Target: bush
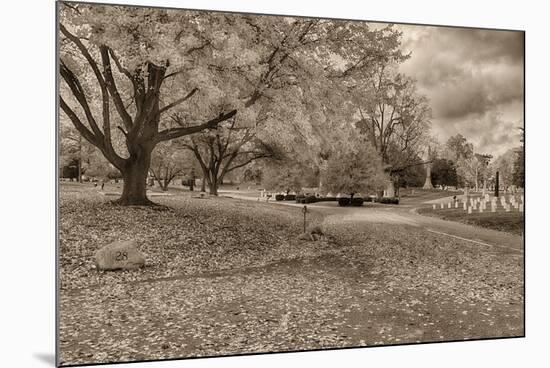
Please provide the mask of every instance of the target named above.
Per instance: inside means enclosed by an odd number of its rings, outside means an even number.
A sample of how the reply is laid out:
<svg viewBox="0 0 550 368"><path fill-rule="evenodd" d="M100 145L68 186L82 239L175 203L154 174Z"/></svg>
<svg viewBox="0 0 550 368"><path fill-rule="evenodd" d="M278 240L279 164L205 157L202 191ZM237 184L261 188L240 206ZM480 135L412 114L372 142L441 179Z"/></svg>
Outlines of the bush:
<svg viewBox="0 0 550 368"><path fill-rule="evenodd" d="M338 198L338 205L341 206L346 206L350 205L351 201L351 199L346 197L340 197L342 198Z"/></svg>
<svg viewBox="0 0 550 368"><path fill-rule="evenodd" d="M399 198L393 197L383 197L379 198L375 198L375 200L373 201L383 204L399 204Z"/></svg>
<svg viewBox="0 0 550 368"><path fill-rule="evenodd" d="M296 195L290 194L284 196L284 200L290 201L292 200L296 200Z"/></svg>
<svg viewBox="0 0 550 368"><path fill-rule="evenodd" d="M275 196L275 200L277 201L281 201L285 199L285 196L282 194L276 194Z"/></svg>
<svg viewBox="0 0 550 368"><path fill-rule="evenodd" d="M351 205L354 206L362 206L364 202L364 199L360 197L356 197L358 198L353 198L351 201Z"/></svg>
<svg viewBox="0 0 550 368"><path fill-rule="evenodd" d="M322 198L317 198L318 203L319 202L324 201L338 201L338 198L334 197L320 197Z"/></svg>
<svg viewBox="0 0 550 368"><path fill-rule="evenodd" d="M305 199L305 196L303 195L298 195L295 197L296 203L304 203Z"/></svg>
<svg viewBox="0 0 550 368"><path fill-rule="evenodd" d="M310 203L315 203L319 200L318 199L317 197L313 195L308 195L310 196L306 196L303 203L307 204Z"/></svg>

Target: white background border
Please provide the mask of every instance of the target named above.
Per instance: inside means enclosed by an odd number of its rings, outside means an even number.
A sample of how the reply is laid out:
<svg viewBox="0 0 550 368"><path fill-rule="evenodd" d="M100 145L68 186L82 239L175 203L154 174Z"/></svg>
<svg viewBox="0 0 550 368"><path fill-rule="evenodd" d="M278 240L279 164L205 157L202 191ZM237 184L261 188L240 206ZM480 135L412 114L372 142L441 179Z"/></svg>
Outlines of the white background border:
<svg viewBox="0 0 550 368"><path fill-rule="evenodd" d="M164 0L136 0L129 3L135 4L343 18L518 29L526 29L527 107L527 260L527 338L488 341L328 351L324 352L279 354L136 364L135 367L289 367L314 366L319 367L352 366L463 367L491 366L510 367L540 365L537 361L547 361L549 303L547 290L549 254L547 232L548 216L543 207L547 202L548 170L547 151L549 132L549 70L548 12L543 2L512 1L438 1L402 0L367 2L347 0L330 1L282 0L273 1L219 0L188 1ZM55 5L53 0L19 1L3 2L0 15L1 63L0 87L2 112L0 116L0 151L2 176L0 182L0 284L0 367L53 367L54 341L54 317L55 161L54 26Z"/></svg>

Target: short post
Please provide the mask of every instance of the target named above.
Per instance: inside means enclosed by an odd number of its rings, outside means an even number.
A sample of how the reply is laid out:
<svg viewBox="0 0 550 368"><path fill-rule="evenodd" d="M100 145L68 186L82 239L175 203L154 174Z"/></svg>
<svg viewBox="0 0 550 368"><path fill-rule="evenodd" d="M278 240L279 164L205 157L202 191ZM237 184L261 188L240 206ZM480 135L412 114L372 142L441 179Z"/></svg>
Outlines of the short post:
<svg viewBox="0 0 550 368"><path fill-rule="evenodd" d="M304 217L303 224L304 234L306 231L306 217L307 211L308 213L307 207L305 204L302 210Z"/></svg>

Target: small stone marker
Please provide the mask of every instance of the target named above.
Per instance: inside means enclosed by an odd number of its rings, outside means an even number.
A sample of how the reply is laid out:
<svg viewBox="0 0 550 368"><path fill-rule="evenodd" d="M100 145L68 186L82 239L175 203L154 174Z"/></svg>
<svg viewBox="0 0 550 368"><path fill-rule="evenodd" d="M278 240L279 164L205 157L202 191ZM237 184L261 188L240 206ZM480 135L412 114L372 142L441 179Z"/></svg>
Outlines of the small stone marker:
<svg viewBox="0 0 550 368"><path fill-rule="evenodd" d="M437 205L433 204L433 210L436 210L436 206Z"/></svg>
<svg viewBox="0 0 550 368"><path fill-rule="evenodd" d="M459 205L458 201L455 201L455 208L458 208L459 206Z"/></svg>
<svg viewBox="0 0 550 368"><path fill-rule="evenodd" d="M440 206L441 209L444 209L444 203L441 203Z"/></svg>
<svg viewBox="0 0 550 368"><path fill-rule="evenodd" d="M469 215L470 214L472 213L472 207L468 207L468 211L467 209Z"/></svg>
<svg viewBox="0 0 550 368"><path fill-rule="evenodd" d="M451 202L449 202L448 205L448 209L451 209Z"/></svg>
<svg viewBox="0 0 550 368"><path fill-rule="evenodd" d="M464 211L468 210L467 209L467 203L465 202L464 201L463 206Z"/></svg>
<svg viewBox="0 0 550 368"><path fill-rule="evenodd" d="M105 246L97 251L94 256L96 267L100 270L133 269L139 268L145 265L145 257L137 248L137 244L133 239L128 241L116 241Z"/></svg>

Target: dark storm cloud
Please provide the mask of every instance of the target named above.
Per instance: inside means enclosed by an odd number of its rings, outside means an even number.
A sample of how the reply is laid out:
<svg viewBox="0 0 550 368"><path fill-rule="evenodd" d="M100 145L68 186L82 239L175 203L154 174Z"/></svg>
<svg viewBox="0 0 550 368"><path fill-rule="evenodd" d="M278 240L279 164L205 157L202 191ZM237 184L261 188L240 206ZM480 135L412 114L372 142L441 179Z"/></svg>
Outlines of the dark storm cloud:
<svg viewBox="0 0 550 368"><path fill-rule="evenodd" d="M398 26L403 32L403 48L411 53L411 58L403 64L402 71L418 81L419 90L429 98L433 113L433 123L434 131L440 138L444 139L459 132L480 146L479 151L491 150L499 152L517 145L517 136L509 131L502 131L503 127L514 129L523 124L523 34L518 32L416 26Z"/></svg>

